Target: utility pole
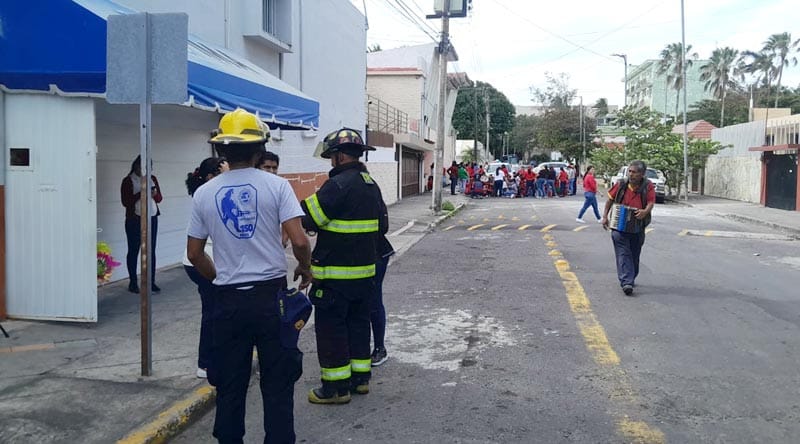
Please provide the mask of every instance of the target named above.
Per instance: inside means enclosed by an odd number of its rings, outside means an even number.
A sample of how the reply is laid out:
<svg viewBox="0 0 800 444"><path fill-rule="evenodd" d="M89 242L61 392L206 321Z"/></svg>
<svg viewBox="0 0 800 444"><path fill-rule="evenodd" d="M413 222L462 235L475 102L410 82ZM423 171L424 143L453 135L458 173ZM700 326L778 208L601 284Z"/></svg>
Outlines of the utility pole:
<svg viewBox="0 0 800 444"><path fill-rule="evenodd" d="M611 56L619 57L623 59L624 67L624 89L625 87L624 96L624 106L628 106L627 96L628 98L628 77L627 70L628 66L627 59L627 54L622 54L616 53Z"/></svg>
<svg viewBox="0 0 800 444"><path fill-rule="evenodd" d="M442 33L439 45L439 93L438 108L436 149L434 159L434 171L436 175L433 182L433 211L438 214L441 210L442 206L442 181L440 176L443 166L443 158L445 138L445 110L447 79L447 57L450 45L449 38L449 20L450 0L443 0L442 23Z"/></svg>
<svg viewBox="0 0 800 444"><path fill-rule="evenodd" d="M490 153L489 149L490 145L490 139L489 141L490 133L490 115L488 95L488 90L485 89L484 92L485 105L486 123L486 142L485 147L487 158L489 157Z"/></svg>
<svg viewBox="0 0 800 444"><path fill-rule="evenodd" d="M477 133L478 125L478 104L477 100L478 88L474 87L473 91L474 105L474 110L473 139L474 144L473 147L473 162L477 164L479 163L477 143L478 143L478 131Z"/></svg>
<svg viewBox="0 0 800 444"><path fill-rule="evenodd" d="M682 40L682 60L683 92L683 138L684 182L684 200L688 200L688 145L687 110L687 85L686 47L685 30L684 7L684 0L681 0L681 18Z"/></svg>
<svg viewBox="0 0 800 444"><path fill-rule="evenodd" d="M583 99L580 95L580 139L582 147L582 160L581 167L586 163L586 151L585 140L584 133L585 135L584 120L584 114Z"/></svg>

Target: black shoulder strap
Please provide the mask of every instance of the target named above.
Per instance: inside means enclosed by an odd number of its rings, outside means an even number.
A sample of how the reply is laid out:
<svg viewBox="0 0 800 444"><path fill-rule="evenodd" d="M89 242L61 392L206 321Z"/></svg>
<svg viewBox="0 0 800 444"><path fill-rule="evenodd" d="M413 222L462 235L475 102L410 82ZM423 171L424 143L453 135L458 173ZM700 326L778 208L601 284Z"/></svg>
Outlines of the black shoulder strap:
<svg viewBox="0 0 800 444"><path fill-rule="evenodd" d="M638 191L640 195L643 210L647 205L647 195L650 183L649 179L645 178L643 182ZM628 182L627 178L623 179L619 182L620 186L615 196L614 201L616 203L621 203L623 199L628 186Z"/></svg>
<svg viewBox="0 0 800 444"><path fill-rule="evenodd" d="M618 182L619 183L619 187L616 194L614 198L614 202L618 204L619 204L623 201L624 197L624 193L626 192L628 184L628 180L627 179L623 179Z"/></svg>

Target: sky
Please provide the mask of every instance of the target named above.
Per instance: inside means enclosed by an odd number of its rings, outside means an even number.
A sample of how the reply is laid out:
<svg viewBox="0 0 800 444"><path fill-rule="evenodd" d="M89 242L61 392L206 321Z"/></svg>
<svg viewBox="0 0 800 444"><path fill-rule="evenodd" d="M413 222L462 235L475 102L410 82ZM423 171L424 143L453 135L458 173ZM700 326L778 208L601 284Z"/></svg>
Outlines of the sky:
<svg viewBox="0 0 800 444"><path fill-rule="evenodd" d="M624 65L622 59L611 54L626 54L629 65L637 65L649 59L656 59L667 44L681 42L681 0L613 0L599 1L577 0L473 0L473 11L468 17L450 19L451 40L460 60L450 64L448 72L466 72L470 79L489 83L504 94L515 105L534 105L530 88L545 88L545 72L569 74L569 84L583 99L584 104L593 104L598 98L607 98L610 105L622 105L624 100ZM707 59L715 48L729 46L738 50L759 50L771 34L789 32L794 39L800 39L800 23L797 19L797 0L685 0L686 42L701 59ZM441 26L441 19L427 20L423 16L432 13L434 0L350 0L363 13L365 9L368 23L367 46L379 45L383 49L430 43L437 39ZM800 87L800 65L784 69L783 86ZM404 7L432 28L429 36L399 12Z"/></svg>

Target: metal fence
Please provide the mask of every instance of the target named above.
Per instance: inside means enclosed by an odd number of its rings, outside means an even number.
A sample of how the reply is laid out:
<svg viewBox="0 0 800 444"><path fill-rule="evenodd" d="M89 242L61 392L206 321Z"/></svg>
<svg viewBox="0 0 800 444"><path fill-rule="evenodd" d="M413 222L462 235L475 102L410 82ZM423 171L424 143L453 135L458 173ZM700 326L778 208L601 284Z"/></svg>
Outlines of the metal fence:
<svg viewBox="0 0 800 444"><path fill-rule="evenodd" d="M408 121L408 114L382 101L375 96L367 95L367 123L370 130L383 132L393 134L409 133Z"/></svg>

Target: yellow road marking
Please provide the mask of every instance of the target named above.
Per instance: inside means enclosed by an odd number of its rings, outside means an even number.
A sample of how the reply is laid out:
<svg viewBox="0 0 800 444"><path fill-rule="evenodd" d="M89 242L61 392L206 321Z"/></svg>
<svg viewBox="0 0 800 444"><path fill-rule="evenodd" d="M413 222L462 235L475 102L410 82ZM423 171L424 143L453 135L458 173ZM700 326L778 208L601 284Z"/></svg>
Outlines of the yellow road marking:
<svg viewBox="0 0 800 444"><path fill-rule="evenodd" d="M713 236L714 232L710 230L704 233L704 236L709 237Z"/></svg>
<svg viewBox="0 0 800 444"><path fill-rule="evenodd" d="M551 234L547 234L542 238L546 241L551 241L555 239L550 235Z"/></svg>
<svg viewBox="0 0 800 444"><path fill-rule="evenodd" d="M50 350L55 348L55 344L51 342L52 343L47 343L24 345L18 346L4 347L0 348L0 353L11 353L20 352L37 351Z"/></svg>
<svg viewBox="0 0 800 444"><path fill-rule="evenodd" d="M527 225L523 225L518 228L519 231L521 231L525 230L531 226L530 224L525 224Z"/></svg>
<svg viewBox="0 0 800 444"><path fill-rule="evenodd" d="M553 228L557 226L557 224L552 224L547 226L546 226L539 231L545 233L553 229Z"/></svg>
<svg viewBox="0 0 800 444"><path fill-rule="evenodd" d="M547 246L551 248L555 248L557 246L556 242L552 241L548 241L546 244Z"/></svg>
<svg viewBox="0 0 800 444"><path fill-rule="evenodd" d="M467 231L472 231L477 229L485 225L486 224L477 224L472 226L468 228L467 227Z"/></svg>
<svg viewBox="0 0 800 444"><path fill-rule="evenodd" d="M456 225L453 225L449 226L443 229L442 231L448 231L454 228L455 226Z"/></svg>
<svg viewBox="0 0 800 444"><path fill-rule="evenodd" d="M584 226L575 227L577 228L573 229L574 232L578 232L588 228L588 225L582 225Z"/></svg>
<svg viewBox="0 0 800 444"><path fill-rule="evenodd" d="M496 231L501 229L509 225L507 224L501 224L491 228L492 231Z"/></svg>
<svg viewBox="0 0 800 444"><path fill-rule="evenodd" d="M645 234L648 234L654 230L654 228L646 228L645 230Z"/></svg>
<svg viewBox="0 0 800 444"><path fill-rule="evenodd" d="M483 221L484 222L489 222L489 219L488 218L484 218Z"/></svg>
<svg viewBox="0 0 800 444"><path fill-rule="evenodd" d="M621 411L615 412L617 432L631 442L647 444L662 444L666 442L663 432L645 422L631 419L626 412L633 412L639 409L639 402L633 389L629 384L627 375L620 367L620 361L619 357L612 347L604 329L595 316L591 308L591 304L584 290L575 273L571 271L569 263L558 250L552 249L549 253L554 259L554 265L562 281L570 307L586 346L595 362L613 385L610 389L611 398L622 403ZM549 234L542 237L548 241L548 247L552 242L552 238Z"/></svg>
<svg viewBox="0 0 800 444"><path fill-rule="evenodd" d="M209 386L203 386L194 391L191 396L174 404L168 409L159 414L154 421L139 428L118 441L117 444L134 444L145 443L166 442L170 436L174 436L176 430L182 429L189 421L197 405L213 401L215 392L213 387Z"/></svg>
<svg viewBox="0 0 800 444"><path fill-rule="evenodd" d="M515 221L519 221L520 219L520 218L515 216L510 220Z"/></svg>
<svg viewBox="0 0 800 444"><path fill-rule="evenodd" d="M685 236L687 235L689 231L688 229L685 229L683 230L676 235L680 236Z"/></svg>
<svg viewBox="0 0 800 444"><path fill-rule="evenodd" d="M503 215L499 215L498 218L499 219L501 220L505 218L504 217Z"/></svg>

